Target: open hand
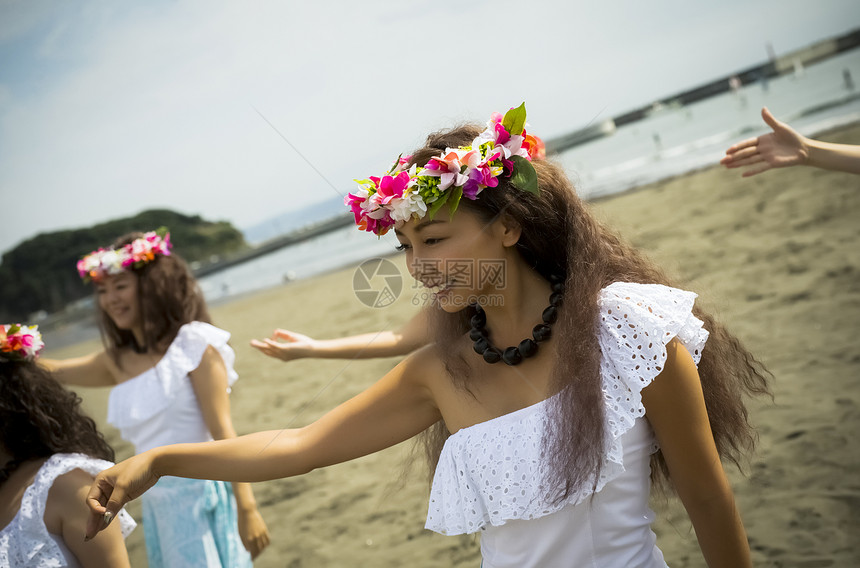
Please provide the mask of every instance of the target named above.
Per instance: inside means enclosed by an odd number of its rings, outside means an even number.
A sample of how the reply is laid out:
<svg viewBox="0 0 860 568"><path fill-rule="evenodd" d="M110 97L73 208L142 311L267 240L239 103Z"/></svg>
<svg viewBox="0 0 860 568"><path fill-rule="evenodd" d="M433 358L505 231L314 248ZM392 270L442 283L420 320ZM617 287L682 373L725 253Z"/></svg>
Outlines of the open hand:
<svg viewBox="0 0 860 568"><path fill-rule="evenodd" d="M316 340L304 335L287 330L281 329L275 329L271 337L263 340L252 340L251 345L263 353L271 357L285 361L289 361L305 357L310 356L314 349Z"/></svg>
<svg viewBox="0 0 860 568"><path fill-rule="evenodd" d="M741 167L755 166L743 172L742 177L749 177L771 169L805 164L809 155L807 139L786 124L776 120L766 107L762 109L762 118L772 128L772 132L758 137L745 140L734 145L726 151L726 156L719 162L729 169Z"/></svg>

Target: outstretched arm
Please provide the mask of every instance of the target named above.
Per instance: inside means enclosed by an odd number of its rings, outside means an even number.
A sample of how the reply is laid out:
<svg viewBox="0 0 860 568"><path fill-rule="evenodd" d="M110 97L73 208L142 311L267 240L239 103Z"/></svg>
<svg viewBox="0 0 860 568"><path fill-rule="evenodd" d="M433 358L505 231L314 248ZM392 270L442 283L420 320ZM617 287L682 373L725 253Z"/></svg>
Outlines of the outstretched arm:
<svg viewBox="0 0 860 568"><path fill-rule="evenodd" d="M766 108L762 108L762 118L772 128L772 132L758 137L745 140L729 148L720 163L729 169L747 167L742 177L749 177L771 169L799 165L805 165L828 169L860 174L860 146L828 143L807 138L801 135L787 124L779 121Z"/></svg>
<svg viewBox="0 0 860 568"><path fill-rule="evenodd" d="M312 424L301 429L261 432L231 439L195 444L182 444L157 448L133 457L99 474L88 495L90 514L86 536L92 537L105 526L103 517L112 518L127 502L140 496L163 475L240 482L257 482L299 475L323 467L357 458L400 443L423 431L442 418L425 379L432 357L428 348L407 358L370 388L331 411Z"/></svg>
<svg viewBox="0 0 860 568"><path fill-rule="evenodd" d="M667 359L663 371L642 393L646 414L659 442L673 482L693 524L701 550L709 567L751 567L750 551L745 531L735 503L733 493L721 464L710 427L698 373L691 356L676 339L667 345Z"/></svg>
<svg viewBox="0 0 860 568"><path fill-rule="evenodd" d="M112 370L116 367L106 352L102 351L84 356L60 360L54 359L40 358L39 363L50 370L57 381L63 384L89 387L112 386L116 384Z"/></svg>
<svg viewBox="0 0 860 568"><path fill-rule="evenodd" d="M395 331L388 330L333 339L319 340L288 330L276 329L271 338L251 341L251 345L266 355L286 361L309 357L316 358L367 358L403 356L429 343L428 318L427 313L423 310L399 330Z"/></svg>

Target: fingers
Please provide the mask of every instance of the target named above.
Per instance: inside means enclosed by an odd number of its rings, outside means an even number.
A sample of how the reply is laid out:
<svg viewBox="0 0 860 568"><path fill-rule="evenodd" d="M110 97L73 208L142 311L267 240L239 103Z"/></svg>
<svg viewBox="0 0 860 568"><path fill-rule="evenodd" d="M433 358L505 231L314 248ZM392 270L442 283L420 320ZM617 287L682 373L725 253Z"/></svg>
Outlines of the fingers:
<svg viewBox="0 0 860 568"><path fill-rule="evenodd" d="M756 154L751 156L744 159L734 160L730 163L725 166L730 169L747 166L759 163L764 162L764 160L760 154Z"/></svg>
<svg viewBox="0 0 860 568"><path fill-rule="evenodd" d="M758 146L748 147L733 154L723 157L720 161L721 164L728 168L735 168L748 163L743 161L754 156L760 156Z"/></svg>
<svg viewBox="0 0 860 568"><path fill-rule="evenodd" d="M268 532L265 532L254 539L254 544L253 546L254 550L249 550L253 560L268 546L270 542Z"/></svg>
<svg viewBox="0 0 860 568"><path fill-rule="evenodd" d="M732 156L730 157L732 161L742 160L759 154L759 150L758 146L754 146L743 149L737 152Z"/></svg>
<svg viewBox="0 0 860 568"><path fill-rule="evenodd" d="M775 118L766 107L762 107L761 115L766 124L768 124L772 129L776 130L782 126L782 123Z"/></svg>
<svg viewBox="0 0 860 568"><path fill-rule="evenodd" d="M758 142L758 137L744 140L732 146L726 150L726 154L730 155L735 153L746 148L757 146Z"/></svg>
<svg viewBox="0 0 860 568"><path fill-rule="evenodd" d="M268 546L269 542L268 533L248 539L247 541L243 541L243 545L248 552L253 560Z"/></svg>
<svg viewBox="0 0 860 568"><path fill-rule="evenodd" d="M95 537L97 533L107 527L113 517L117 515L121 506L114 508L111 507L111 501L115 492L112 484L100 475L94 482L89 491L86 499L86 503L90 510L90 514L86 525L85 542Z"/></svg>
<svg viewBox="0 0 860 568"><path fill-rule="evenodd" d="M294 333L288 330L280 329L276 329L273 333L272 338L276 338L285 339L289 341L296 341L298 337Z"/></svg>

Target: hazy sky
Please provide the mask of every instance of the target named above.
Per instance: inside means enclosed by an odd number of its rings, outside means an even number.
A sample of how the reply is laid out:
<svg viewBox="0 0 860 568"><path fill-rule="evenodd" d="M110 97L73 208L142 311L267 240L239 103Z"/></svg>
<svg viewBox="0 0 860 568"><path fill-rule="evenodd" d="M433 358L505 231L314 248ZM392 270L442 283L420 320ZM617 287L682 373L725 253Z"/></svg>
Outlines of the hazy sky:
<svg viewBox="0 0 860 568"><path fill-rule="evenodd" d="M387 0L293 2L155 1L122 4L106 0L59 1L0 1L0 252L41 232L85 226L159 206L247 227L283 211L344 194L353 188L351 179L381 172L396 155L417 145L428 132L462 120L485 121L491 113L526 101L532 132L550 137L765 60L768 40L779 54L860 26L860 4L855 0L727 0L709 3L668 0L517 2L507 0L446 2ZM327 179L331 186L268 124L267 119Z"/></svg>

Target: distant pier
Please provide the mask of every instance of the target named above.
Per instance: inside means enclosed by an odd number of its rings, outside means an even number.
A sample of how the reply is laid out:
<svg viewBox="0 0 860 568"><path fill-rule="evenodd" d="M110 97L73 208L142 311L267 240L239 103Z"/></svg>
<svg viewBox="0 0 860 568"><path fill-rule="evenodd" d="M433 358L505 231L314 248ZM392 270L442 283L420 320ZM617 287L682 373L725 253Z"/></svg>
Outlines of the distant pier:
<svg viewBox="0 0 860 568"><path fill-rule="evenodd" d="M314 224L272 239L256 247L226 258L194 269L195 278L200 278L270 253L287 246L293 245L346 226L354 224L354 218L351 212L323 221Z"/></svg>
<svg viewBox="0 0 860 568"><path fill-rule="evenodd" d="M646 118L655 108L676 107L686 105L730 91L730 79L735 78L743 85L758 82L794 72L798 66L804 67L842 52L857 48L860 44L860 28L840 37L821 41L811 45L774 58L769 61L717 79L697 87L654 102L650 104L604 121L575 131L568 134L545 140L547 153L559 153L570 148L613 133L617 128Z"/></svg>

